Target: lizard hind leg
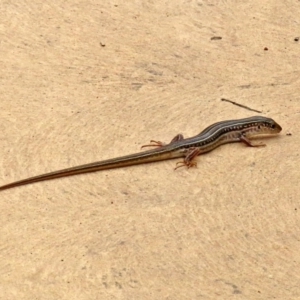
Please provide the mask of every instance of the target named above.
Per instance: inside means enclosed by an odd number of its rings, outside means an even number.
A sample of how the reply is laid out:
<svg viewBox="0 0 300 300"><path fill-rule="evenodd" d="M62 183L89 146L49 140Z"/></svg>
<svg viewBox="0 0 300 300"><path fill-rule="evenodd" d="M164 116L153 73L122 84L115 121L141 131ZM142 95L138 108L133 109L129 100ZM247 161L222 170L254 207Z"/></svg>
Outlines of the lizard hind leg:
<svg viewBox="0 0 300 300"><path fill-rule="evenodd" d="M166 144L160 141L151 140L150 143L151 144L142 145L141 148L142 149L146 147L161 147L165 145Z"/></svg>
<svg viewBox="0 0 300 300"><path fill-rule="evenodd" d="M174 170L177 170L178 168L186 166L187 168L196 167L197 165L197 161L196 163L195 159L201 152L199 148L195 147L192 147L188 149L185 157L183 161L179 162L176 163L176 166Z"/></svg>
<svg viewBox="0 0 300 300"><path fill-rule="evenodd" d="M150 143L151 144L143 145L141 148L141 149L145 147L162 147L168 144L165 143L160 141L151 140ZM178 141L183 140L184 138L182 134L179 134L177 135L173 138L169 144L171 144Z"/></svg>

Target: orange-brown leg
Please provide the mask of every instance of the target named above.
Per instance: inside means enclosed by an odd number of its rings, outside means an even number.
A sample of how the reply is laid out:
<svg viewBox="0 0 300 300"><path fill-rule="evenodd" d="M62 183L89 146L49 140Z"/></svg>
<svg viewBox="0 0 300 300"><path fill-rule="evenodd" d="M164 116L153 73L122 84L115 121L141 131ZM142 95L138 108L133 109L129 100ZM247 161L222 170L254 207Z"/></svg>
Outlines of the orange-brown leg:
<svg viewBox="0 0 300 300"><path fill-rule="evenodd" d="M193 147L188 149L185 157L183 161L179 162L176 163L176 166L174 170L177 170L178 168L186 166L188 168L192 167L196 167L197 166L197 162L195 160L196 156L197 156L201 153L200 149L196 147Z"/></svg>
<svg viewBox="0 0 300 300"><path fill-rule="evenodd" d="M263 147L267 145L262 143L258 144L254 144L248 139L243 135L241 135L240 140L240 141L245 143L247 146L254 147Z"/></svg>
<svg viewBox="0 0 300 300"><path fill-rule="evenodd" d="M148 144L141 146L141 149L147 147L161 147L165 145L166 144L160 141L151 140L151 141L149 142L153 144Z"/></svg>
<svg viewBox="0 0 300 300"><path fill-rule="evenodd" d="M184 138L182 134L178 134L171 140L170 144L171 144L178 141L185 139Z"/></svg>
<svg viewBox="0 0 300 300"><path fill-rule="evenodd" d="M145 147L161 147L167 145L167 144L160 141L151 140L150 143L154 143L152 144L143 145L141 148L141 149ZM170 144L172 144L173 143L181 140L184 139L183 135L181 134L176 135L171 141Z"/></svg>

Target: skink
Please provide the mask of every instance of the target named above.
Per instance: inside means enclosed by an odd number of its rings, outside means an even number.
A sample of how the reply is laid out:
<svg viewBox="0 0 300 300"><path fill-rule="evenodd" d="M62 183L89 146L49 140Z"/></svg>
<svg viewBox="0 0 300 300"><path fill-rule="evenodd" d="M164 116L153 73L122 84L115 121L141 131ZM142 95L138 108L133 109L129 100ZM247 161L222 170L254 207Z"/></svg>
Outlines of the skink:
<svg viewBox="0 0 300 300"><path fill-rule="evenodd" d="M270 118L259 116L252 117L236 120L230 120L218 122L213 124L194 137L184 139L181 134L175 136L168 145L158 141L150 141L153 143L142 147L157 146L157 148L142 152L78 166L64 169L32 177L4 185L0 186L0 190L4 190L10 188L41 181L90 172L134 165L164 160L180 157L184 158L182 162L177 163L176 169L183 166L191 167L196 166L195 157L199 155L210 151L223 144L235 142L243 142L248 146L255 147L266 146L263 144L253 144L249 139L255 136L262 135L271 135L279 133L282 129L280 125Z"/></svg>

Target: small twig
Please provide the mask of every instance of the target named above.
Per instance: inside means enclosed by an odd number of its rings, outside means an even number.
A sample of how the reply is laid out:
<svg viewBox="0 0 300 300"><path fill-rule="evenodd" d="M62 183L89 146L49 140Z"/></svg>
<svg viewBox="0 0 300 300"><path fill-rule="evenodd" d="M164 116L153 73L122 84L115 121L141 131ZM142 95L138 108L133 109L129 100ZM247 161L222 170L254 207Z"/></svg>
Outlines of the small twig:
<svg viewBox="0 0 300 300"><path fill-rule="evenodd" d="M235 105L246 109L252 111L259 113L262 113L262 111L256 110L241 104L235 102L224 98L221 98L221 101L225 101Z"/></svg>

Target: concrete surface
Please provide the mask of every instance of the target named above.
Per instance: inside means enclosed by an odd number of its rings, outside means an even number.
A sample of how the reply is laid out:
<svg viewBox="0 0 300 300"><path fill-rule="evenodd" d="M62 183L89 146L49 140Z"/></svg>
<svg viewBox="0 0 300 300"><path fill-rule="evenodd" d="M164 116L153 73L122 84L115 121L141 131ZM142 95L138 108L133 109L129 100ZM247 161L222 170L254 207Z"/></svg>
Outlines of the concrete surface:
<svg viewBox="0 0 300 300"><path fill-rule="evenodd" d="M0 184L63 168L136 152L151 139L168 141L179 132L190 137L216 121L246 117L259 114L220 100L225 98L261 111L261 115L272 117L284 128L279 137L266 139L267 147L260 149L248 148L241 144L226 145L198 158L198 168L173 171L175 160L48 181L0 192L0 299L300 299L300 208L299 204L300 130L300 1L281 1L106 1L7 1L1 2L0 51L1 80L0 123Z"/></svg>

